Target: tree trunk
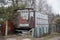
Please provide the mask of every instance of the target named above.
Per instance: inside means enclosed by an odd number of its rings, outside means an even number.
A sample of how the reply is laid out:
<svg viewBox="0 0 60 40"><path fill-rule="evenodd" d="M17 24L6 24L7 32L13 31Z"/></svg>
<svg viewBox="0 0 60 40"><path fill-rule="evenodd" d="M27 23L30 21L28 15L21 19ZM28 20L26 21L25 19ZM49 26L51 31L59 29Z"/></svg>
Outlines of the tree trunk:
<svg viewBox="0 0 60 40"><path fill-rule="evenodd" d="M6 24L5 35L6 37L8 34L8 21L6 19Z"/></svg>
<svg viewBox="0 0 60 40"><path fill-rule="evenodd" d="M18 8L18 0L16 0L16 5Z"/></svg>
<svg viewBox="0 0 60 40"><path fill-rule="evenodd" d="M12 0L13 8L15 5L14 0Z"/></svg>

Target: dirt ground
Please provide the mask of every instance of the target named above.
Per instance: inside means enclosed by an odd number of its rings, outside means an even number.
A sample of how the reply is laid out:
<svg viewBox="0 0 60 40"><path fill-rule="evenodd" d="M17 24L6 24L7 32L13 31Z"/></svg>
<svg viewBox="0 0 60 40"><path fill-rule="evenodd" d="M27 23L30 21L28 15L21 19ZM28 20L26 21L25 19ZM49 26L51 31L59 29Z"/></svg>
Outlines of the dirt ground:
<svg viewBox="0 0 60 40"><path fill-rule="evenodd" d="M60 40L60 34L56 34L58 33L54 34L47 35L43 37L39 38L34 38L30 36L32 35L26 36L27 35L22 36L18 35L14 35L4 36L0 36L0 40Z"/></svg>

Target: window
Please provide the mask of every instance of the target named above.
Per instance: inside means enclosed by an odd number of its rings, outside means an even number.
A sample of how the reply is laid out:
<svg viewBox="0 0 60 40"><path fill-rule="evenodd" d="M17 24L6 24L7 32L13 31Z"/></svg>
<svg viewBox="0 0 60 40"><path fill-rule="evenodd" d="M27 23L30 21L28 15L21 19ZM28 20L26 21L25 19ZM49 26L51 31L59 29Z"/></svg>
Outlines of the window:
<svg viewBox="0 0 60 40"><path fill-rule="evenodd" d="M27 19L28 21L28 11L24 10L21 11L21 16L23 19Z"/></svg>

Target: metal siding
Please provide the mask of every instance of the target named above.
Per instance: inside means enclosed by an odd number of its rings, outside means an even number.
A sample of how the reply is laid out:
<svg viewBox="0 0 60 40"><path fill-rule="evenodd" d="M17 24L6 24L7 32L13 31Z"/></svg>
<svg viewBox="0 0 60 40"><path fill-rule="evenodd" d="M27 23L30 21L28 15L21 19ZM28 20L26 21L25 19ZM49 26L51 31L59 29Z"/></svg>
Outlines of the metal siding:
<svg viewBox="0 0 60 40"><path fill-rule="evenodd" d="M46 15L36 12L35 15L35 23L36 21L35 26L36 27L38 28L38 32L37 30L39 36L38 37L40 36L44 36L42 35L49 33L49 26L48 19L48 15L44 14ZM39 34L40 34L41 35L39 35Z"/></svg>

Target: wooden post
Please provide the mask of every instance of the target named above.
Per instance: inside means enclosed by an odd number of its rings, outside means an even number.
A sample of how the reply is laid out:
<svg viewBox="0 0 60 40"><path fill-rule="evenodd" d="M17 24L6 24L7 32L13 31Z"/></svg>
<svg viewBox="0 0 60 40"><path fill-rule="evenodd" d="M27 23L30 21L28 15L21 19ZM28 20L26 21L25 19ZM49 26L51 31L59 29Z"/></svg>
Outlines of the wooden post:
<svg viewBox="0 0 60 40"><path fill-rule="evenodd" d="M34 34L34 28L32 28L32 38Z"/></svg>
<svg viewBox="0 0 60 40"><path fill-rule="evenodd" d="M8 32L8 21L6 19L6 27L5 32L5 36L7 36Z"/></svg>

